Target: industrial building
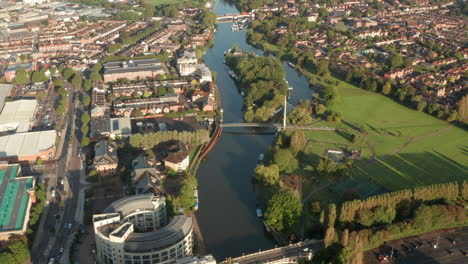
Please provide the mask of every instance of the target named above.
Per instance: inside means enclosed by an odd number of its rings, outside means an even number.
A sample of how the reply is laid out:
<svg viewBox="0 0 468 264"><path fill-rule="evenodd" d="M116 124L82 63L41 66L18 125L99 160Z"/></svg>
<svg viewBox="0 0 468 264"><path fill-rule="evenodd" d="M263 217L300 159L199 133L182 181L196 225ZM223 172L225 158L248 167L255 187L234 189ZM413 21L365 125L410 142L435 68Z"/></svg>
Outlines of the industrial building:
<svg viewBox="0 0 468 264"><path fill-rule="evenodd" d="M143 59L139 60L119 61L110 62L104 63L104 71L103 78L104 82L111 82L116 81L119 79L137 80L138 79L155 78L156 76L165 74L165 69L161 62L155 59Z"/></svg>

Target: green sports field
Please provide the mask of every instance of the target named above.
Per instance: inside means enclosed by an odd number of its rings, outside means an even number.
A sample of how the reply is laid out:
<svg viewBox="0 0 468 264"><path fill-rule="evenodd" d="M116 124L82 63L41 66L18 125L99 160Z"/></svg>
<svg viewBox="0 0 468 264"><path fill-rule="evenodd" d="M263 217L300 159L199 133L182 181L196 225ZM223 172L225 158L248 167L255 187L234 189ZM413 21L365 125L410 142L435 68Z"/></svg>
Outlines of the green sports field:
<svg viewBox="0 0 468 264"><path fill-rule="evenodd" d="M361 89L341 81L338 87L341 95L341 102L336 105L336 110L343 115L344 119L337 127L359 129L366 133L367 146L362 146L363 155L361 160L355 163L355 167L351 172L354 181L381 186L389 191L429 184L460 180L466 179L468 174L468 132L436 118L401 105L382 95ZM342 148L353 149L353 146L341 144L352 144L345 135L334 132L322 132L308 132L307 137L316 142L308 145L306 153L311 157L320 156L326 148ZM319 143L319 141L325 141L333 143Z"/></svg>

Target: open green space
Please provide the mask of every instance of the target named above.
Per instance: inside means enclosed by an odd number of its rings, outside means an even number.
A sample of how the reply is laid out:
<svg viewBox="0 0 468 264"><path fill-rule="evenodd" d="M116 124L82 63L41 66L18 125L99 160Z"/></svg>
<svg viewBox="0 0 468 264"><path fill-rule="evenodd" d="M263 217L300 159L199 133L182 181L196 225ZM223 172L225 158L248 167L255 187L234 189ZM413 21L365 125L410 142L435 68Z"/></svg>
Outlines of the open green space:
<svg viewBox="0 0 468 264"><path fill-rule="evenodd" d="M466 180L466 175L468 175L468 164L467 160L468 141L467 132L454 127L443 133L415 141L409 144L399 152L392 156L385 159L381 156L378 156L379 162L363 168L363 172L356 174L362 178L371 178L374 182L384 186L389 190L396 190L406 188L412 188L421 185L440 183L452 181Z"/></svg>
<svg viewBox="0 0 468 264"><path fill-rule="evenodd" d="M344 120L339 124L320 122L316 126L338 126L339 128L356 129L365 132L366 146L353 146L350 138L346 132L312 131L306 133L306 137L312 141L306 146L304 162L316 163L323 154L325 150L334 148L343 150L358 149L362 150L362 160L356 161L351 173L354 181L353 186L349 185L347 180L339 183L331 189L323 190L317 193L318 197L331 199L330 195L350 188L357 189L363 197L383 191L377 185L391 191L418 186L466 179L468 172L468 132L458 127L453 127L448 123L431 116L406 107L395 102L391 99L380 94L364 90L340 80L338 87L342 101L335 106L335 110L341 113ZM312 75L315 83L324 84L318 76ZM366 181L374 187L366 189ZM334 78L330 77L334 83Z"/></svg>

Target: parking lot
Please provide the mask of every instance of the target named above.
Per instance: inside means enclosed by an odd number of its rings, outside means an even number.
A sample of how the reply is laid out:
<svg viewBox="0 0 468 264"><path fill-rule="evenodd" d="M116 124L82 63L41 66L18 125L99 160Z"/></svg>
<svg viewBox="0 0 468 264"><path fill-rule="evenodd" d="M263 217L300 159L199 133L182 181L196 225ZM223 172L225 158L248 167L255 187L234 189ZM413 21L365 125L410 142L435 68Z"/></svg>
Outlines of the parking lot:
<svg viewBox="0 0 468 264"><path fill-rule="evenodd" d="M392 241L383 246L365 253L365 264L384 263L407 264L449 264L468 263L468 226L459 228L447 229ZM385 255L389 256L393 254L394 258L387 261L379 262L379 256ZM434 244L438 245L434 249Z"/></svg>

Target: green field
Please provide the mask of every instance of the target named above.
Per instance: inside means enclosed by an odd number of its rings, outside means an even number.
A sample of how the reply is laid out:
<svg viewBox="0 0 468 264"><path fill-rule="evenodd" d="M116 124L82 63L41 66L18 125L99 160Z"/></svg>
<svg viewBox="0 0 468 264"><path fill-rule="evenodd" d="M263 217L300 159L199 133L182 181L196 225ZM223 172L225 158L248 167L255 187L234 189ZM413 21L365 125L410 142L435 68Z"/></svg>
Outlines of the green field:
<svg viewBox="0 0 468 264"><path fill-rule="evenodd" d="M338 193L349 187L357 189L365 196L372 194L381 187L389 191L436 183L441 183L466 179L468 174L468 134L465 130L452 126L448 123L436 118L401 105L382 95L361 89L340 80L339 89L341 96L341 102L335 106L335 110L341 113L344 119L337 127L358 129L366 133L367 146L351 146L343 144L352 144L345 133L329 132L306 132L307 137L311 139L305 151L306 155L305 162L314 162L323 156L325 149L359 149L363 152L362 159L356 162L354 167L351 171L352 179L341 182L331 189L321 191L318 196L330 196L332 191ZM326 124L320 123L316 125L336 126L336 124ZM366 189L366 183L372 188Z"/></svg>

